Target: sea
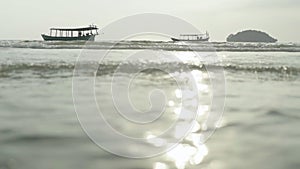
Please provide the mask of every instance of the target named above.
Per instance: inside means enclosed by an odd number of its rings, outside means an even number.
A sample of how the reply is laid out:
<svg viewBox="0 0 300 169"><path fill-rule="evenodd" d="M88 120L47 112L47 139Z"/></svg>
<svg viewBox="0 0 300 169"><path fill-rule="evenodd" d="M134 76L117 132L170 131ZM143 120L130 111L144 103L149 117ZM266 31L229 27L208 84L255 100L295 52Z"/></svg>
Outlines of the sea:
<svg viewBox="0 0 300 169"><path fill-rule="evenodd" d="M142 41L64 42L53 42L14 40L0 40L0 169L201 169L300 169L300 163L300 43L230 43L226 42L192 43L157 41Z"/></svg>

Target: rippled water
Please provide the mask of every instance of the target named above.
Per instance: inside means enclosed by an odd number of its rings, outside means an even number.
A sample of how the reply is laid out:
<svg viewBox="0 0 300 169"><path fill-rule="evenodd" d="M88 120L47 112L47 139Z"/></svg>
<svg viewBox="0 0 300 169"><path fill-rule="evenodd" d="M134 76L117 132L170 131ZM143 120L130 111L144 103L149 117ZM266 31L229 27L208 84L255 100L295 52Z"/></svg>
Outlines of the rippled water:
<svg viewBox="0 0 300 169"><path fill-rule="evenodd" d="M187 101L193 101L197 94L200 95L198 101L200 117L198 117L191 133L174 148L170 151L151 158L139 159L122 158L105 151L92 142L82 129L74 109L72 93L72 78L76 60L79 55L83 56L80 45L46 43L42 42L2 41L0 51L0 115L1 119L0 128L0 168L92 168L151 168L156 169L175 168L179 169L188 168L230 168L285 168L298 169L300 165L299 161L300 147L299 121L300 81L300 52L284 52L298 50L297 45L248 44L249 52L232 52L233 48L246 48L247 44L233 44L219 43L217 54L220 59L207 65L189 51L182 49L176 44L166 43L160 44L160 48L165 50L149 50L161 57L164 52L177 57L181 60L172 60L165 58L159 58L145 57L141 49L151 49L149 42L139 42L120 44L119 48L112 50L106 58L99 61L97 54L100 50L89 49L83 52L93 57L81 58L83 64L97 68L94 74L88 70L81 73L87 79L95 77L95 92L96 100L107 120L114 128L125 135L133 137L152 138L170 126L175 119L184 118L178 115L182 94L178 90L178 85L185 86L184 92L191 94ZM117 77L118 81L116 91L119 96L124 96L127 92L122 90L127 80L133 78L133 73L139 70L145 70L136 75L129 88L132 105L142 111L149 111L150 115L158 110L152 109L148 98L150 90L157 89L164 91L166 98L156 97L157 104L166 101L164 113L159 120L152 125L144 125L140 126L120 118L113 106L110 88L112 77ZM216 126L218 130L202 145L200 136L214 129L205 125L205 115L210 113L212 89L210 77L207 72L207 66L213 66L224 69L225 77L226 100L223 116ZM99 136L105 143L121 152L132 153L146 153L151 151L148 146L138 150L108 134ZM85 106L82 120L94 126L101 126L94 117L89 114L90 95L88 89L82 88L81 103ZM149 141L149 145L159 146L165 144L167 140L176 137L176 130L167 135L165 140L155 140ZM190 81L187 74L192 74L199 89L199 93L191 93L189 87ZM132 54L139 55L141 59L131 60L122 60L127 56ZM125 103L120 103L122 110L128 111ZM137 44L142 45L147 47L136 48ZM273 52L260 52L269 49ZM97 49L101 48L102 44L98 44ZM13 47L4 45L10 43ZM193 110L193 106L186 107ZM180 79L177 83L174 78Z"/></svg>

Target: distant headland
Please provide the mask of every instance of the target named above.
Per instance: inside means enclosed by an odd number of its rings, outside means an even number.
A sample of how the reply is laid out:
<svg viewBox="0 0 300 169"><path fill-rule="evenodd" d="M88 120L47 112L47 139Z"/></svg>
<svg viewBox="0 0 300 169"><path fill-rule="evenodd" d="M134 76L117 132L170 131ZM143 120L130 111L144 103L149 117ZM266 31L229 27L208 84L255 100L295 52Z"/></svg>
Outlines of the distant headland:
<svg viewBox="0 0 300 169"><path fill-rule="evenodd" d="M253 30L244 30L246 31L239 32L235 34L231 34L226 38L227 42L265 42L272 43L277 42L277 39L276 39L272 37L266 33L261 31Z"/></svg>

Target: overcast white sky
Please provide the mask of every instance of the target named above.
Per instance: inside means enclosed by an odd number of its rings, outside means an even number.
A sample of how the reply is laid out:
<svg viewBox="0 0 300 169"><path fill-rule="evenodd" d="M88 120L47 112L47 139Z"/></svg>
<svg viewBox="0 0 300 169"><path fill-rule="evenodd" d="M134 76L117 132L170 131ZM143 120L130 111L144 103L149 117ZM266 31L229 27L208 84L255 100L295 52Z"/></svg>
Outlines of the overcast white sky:
<svg viewBox="0 0 300 169"><path fill-rule="evenodd" d="M201 30L206 30L210 33L212 41L225 41L226 37L231 33L235 33L242 30L249 29L256 29L265 31L282 42L300 42L300 0L153 0L149 1L143 0L0 0L0 19L1 23L0 30L0 39L34 39L41 40L40 34L47 32L50 27L56 26L67 27L88 25L92 23L97 24L100 28L120 18L131 15L141 13L160 13L172 15L183 19L189 22Z"/></svg>

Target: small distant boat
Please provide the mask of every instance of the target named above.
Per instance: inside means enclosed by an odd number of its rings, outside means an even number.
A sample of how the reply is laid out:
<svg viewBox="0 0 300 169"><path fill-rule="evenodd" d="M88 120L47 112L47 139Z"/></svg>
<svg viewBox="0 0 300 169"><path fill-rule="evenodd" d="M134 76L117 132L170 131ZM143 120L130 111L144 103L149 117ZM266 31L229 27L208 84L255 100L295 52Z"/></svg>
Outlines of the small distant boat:
<svg viewBox="0 0 300 169"><path fill-rule="evenodd" d="M208 41L210 37L209 36L208 32L204 33L206 34L181 34L179 38L171 38L172 40L176 42L177 41L191 41L198 42L196 41L203 42Z"/></svg>
<svg viewBox="0 0 300 169"><path fill-rule="evenodd" d="M91 25L87 27L75 28L50 28L50 33L49 35L43 34L41 34L42 38L46 41L87 41L93 41L95 40L95 36L98 35L98 29L96 25Z"/></svg>

